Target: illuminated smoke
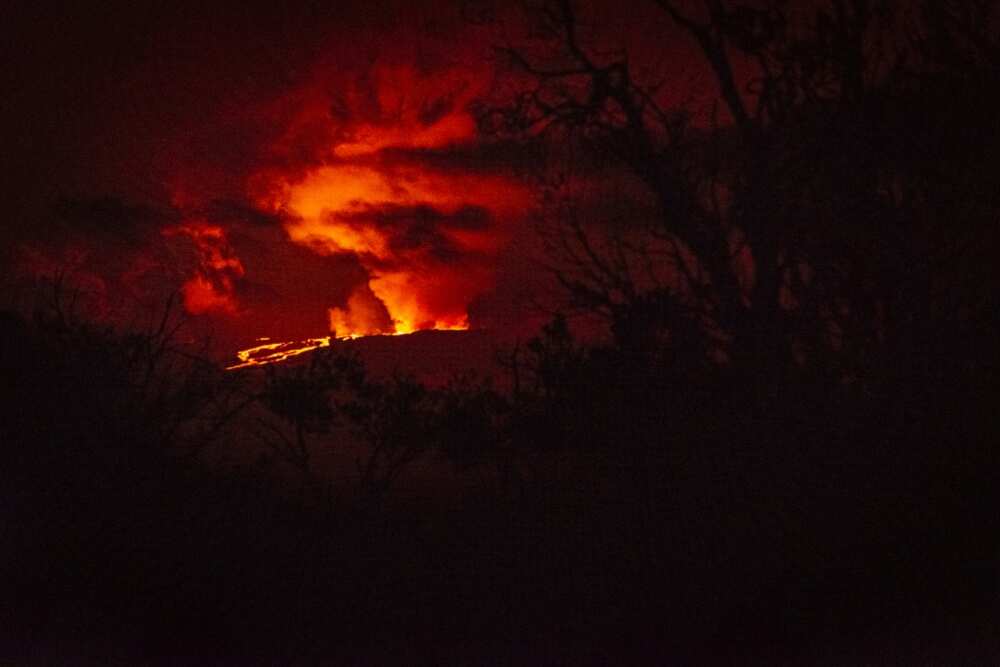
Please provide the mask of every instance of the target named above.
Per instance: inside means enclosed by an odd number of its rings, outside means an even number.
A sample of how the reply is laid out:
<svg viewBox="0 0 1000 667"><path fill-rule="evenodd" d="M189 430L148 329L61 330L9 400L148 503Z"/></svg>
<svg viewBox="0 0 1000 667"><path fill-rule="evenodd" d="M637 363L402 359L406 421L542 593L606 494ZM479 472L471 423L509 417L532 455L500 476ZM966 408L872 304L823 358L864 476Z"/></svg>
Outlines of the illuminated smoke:
<svg viewBox="0 0 1000 667"><path fill-rule="evenodd" d="M289 239L320 254L352 254L368 273L368 281L354 290L344 304L330 304L330 330L338 337L386 333L405 333L423 329L468 329L468 305L475 297L492 288L495 256L510 235L503 223L523 213L529 198L511 176L446 166L449 157L476 145L476 127L467 107L482 86L452 69L429 75L408 66L376 67L323 100L328 110L324 116L308 105L276 144L273 152L313 153L315 162L304 167L273 166L260 169L249 181L256 206L281 218ZM312 127L307 140L298 136L303 126Z"/></svg>
<svg viewBox="0 0 1000 667"><path fill-rule="evenodd" d="M357 288L351 295L344 307L333 307L329 309L330 331L334 337L346 337L395 332L395 328L390 320L384 304L374 295L367 284Z"/></svg>
<svg viewBox="0 0 1000 667"><path fill-rule="evenodd" d="M185 308L192 314L215 312L234 314L238 312L238 305L235 295L235 282L246 274L243 265L230 246L222 228L203 221L190 221L183 224L162 230L164 236L185 236L192 240L198 252L200 262L194 275L182 285L181 291Z"/></svg>

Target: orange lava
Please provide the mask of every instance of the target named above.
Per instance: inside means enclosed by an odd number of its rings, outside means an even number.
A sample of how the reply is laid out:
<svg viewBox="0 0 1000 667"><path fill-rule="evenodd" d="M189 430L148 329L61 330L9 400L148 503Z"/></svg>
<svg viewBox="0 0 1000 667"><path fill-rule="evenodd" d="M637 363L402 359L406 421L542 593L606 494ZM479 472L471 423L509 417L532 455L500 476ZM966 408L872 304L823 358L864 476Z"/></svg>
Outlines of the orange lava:
<svg viewBox="0 0 1000 667"><path fill-rule="evenodd" d="M323 347L328 347L332 341L330 336L318 338L314 338L297 341L290 341L274 343L268 343L238 351L236 355L239 360L237 364L227 366L225 370L231 370L280 362L303 353Z"/></svg>
<svg viewBox="0 0 1000 667"><path fill-rule="evenodd" d="M236 352L239 363L227 366L225 370L233 370L282 362L288 359L320 348L329 347L333 341L345 341L365 337L360 334L337 336L330 336L272 343L266 343ZM406 331L372 335L390 335L395 336L404 335L414 332ZM270 339L265 337L257 340L261 341ZM462 327L455 330L464 330L466 327Z"/></svg>

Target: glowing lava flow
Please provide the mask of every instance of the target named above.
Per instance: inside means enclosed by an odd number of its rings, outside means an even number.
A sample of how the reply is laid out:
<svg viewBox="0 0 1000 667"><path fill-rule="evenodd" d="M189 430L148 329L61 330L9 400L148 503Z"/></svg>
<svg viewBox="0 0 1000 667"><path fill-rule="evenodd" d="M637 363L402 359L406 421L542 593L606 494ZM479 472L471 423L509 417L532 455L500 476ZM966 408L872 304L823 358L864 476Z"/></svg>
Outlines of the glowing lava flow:
<svg viewBox="0 0 1000 667"><path fill-rule="evenodd" d="M319 256L349 260L356 271L335 302L326 305L329 327L324 336L279 342L257 338L258 345L239 351L233 369L277 363L338 341L377 335L403 335L422 330L468 330L470 304L494 287L497 258L512 236L514 223L530 207L533 197L529 189L490 161L491 149L481 144L471 106L490 78L456 68L427 73L411 65L375 64L363 78L293 98L292 121L270 148L276 159L263 163L246 178L247 196L254 208L281 222L286 241ZM230 258L227 245L204 232L194 240L214 243L202 263L214 266ZM212 274L213 296L251 295L252 290L235 291L236 277L226 282ZM251 305L226 311L233 317L254 311ZM208 302L201 285L195 283L188 291ZM226 279L238 269L225 263ZM328 281L333 286L341 277L331 274ZM192 298L190 307L208 307Z"/></svg>
<svg viewBox="0 0 1000 667"><path fill-rule="evenodd" d="M333 341L345 341L368 337L361 334L353 334L339 337L329 336L264 344L241 350L236 353L239 363L227 366L225 370L234 370L248 367L265 365L282 362L288 359L316 349L330 346ZM416 332L412 330L378 334L371 334L377 336L396 336L407 335ZM467 326L453 326L444 328L438 327L433 330L468 330ZM271 339L264 337L257 341L266 341Z"/></svg>
<svg viewBox="0 0 1000 667"><path fill-rule="evenodd" d="M240 363L228 366L225 370L233 370L253 366L260 366L283 361L291 357L297 356L306 352L331 345L332 336L317 338L309 338L305 340L268 343L238 351L236 355Z"/></svg>

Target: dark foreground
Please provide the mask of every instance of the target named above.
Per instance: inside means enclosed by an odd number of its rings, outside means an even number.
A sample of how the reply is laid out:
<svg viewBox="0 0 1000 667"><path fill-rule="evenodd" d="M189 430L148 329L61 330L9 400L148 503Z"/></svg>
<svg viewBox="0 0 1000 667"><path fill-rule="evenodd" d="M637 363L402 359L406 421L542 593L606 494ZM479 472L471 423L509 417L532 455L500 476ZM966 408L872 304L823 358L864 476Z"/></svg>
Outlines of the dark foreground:
<svg viewBox="0 0 1000 667"><path fill-rule="evenodd" d="M454 453L455 442L484 447L491 434L451 403L451 434L427 449L391 489L379 494L352 477L297 477L294 468L273 460L219 457L211 464L179 454L180 437L157 446L172 402L144 403L112 377L119 343L90 348L95 357L49 355L51 339L12 319L5 334L6 368L12 369L4 420L3 611L0 657L11 665L395 664L988 664L997 657L997 536L991 415L969 392L920 388L885 402L807 383L768 407L736 408L715 386L712 403L685 392L659 394L660 408L623 398L642 378L632 370L587 393L590 407L561 414L556 401L540 416L506 414L507 443L475 460ZM249 424L281 406L264 398L214 447L217 453L256 442ZM311 448L337 447L340 430L308 435ZM189 378L173 396L198 395ZM431 431L413 431L407 437L430 438Z"/></svg>

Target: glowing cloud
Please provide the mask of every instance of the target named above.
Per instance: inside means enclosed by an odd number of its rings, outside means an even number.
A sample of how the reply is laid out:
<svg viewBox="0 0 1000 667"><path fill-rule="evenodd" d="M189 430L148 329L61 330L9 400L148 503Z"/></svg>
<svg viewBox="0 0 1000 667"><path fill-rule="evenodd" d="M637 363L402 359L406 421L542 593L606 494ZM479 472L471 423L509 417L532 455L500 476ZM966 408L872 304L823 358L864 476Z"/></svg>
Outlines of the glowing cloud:
<svg viewBox="0 0 1000 667"><path fill-rule="evenodd" d="M467 108L478 88L454 69L426 75L412 66L376 67L343 89L329 93L327 127L315 130L318 116L311 107L302 112L322 142L294 147L297 154L312 151L316 158L310 166L294 168L268 167L254 174L249 183L257 206L281 218L289 239L319 254L353 254L369 274L368 282L354 290L344 304L330 304L329 313L331 330L337 338L380 333L403 333L424 329L459 329L468 327L467 308L472 299L492 287L494 256L510 236L504 222L523 214L530 200L526 190L509 176L444 167L448 155L465 151L477 141L476 126ZM296 140L283 135L274 151L289 150ZM291 123L293 129L306 124L305 120Z"/></svg>
<svg viewBox="0 0 1000 667"><path fill-rule="evenodd" d="M244 267L229 245L225 233L221 227L197 220L164 229L162 233L166 237L181 236L190 238L194 243L201 261L194 275L183 284L181 288L185 308L194 315L212 312L234 314L238 311L238 305L235 295L235 282L245 274Z"/></svg>

